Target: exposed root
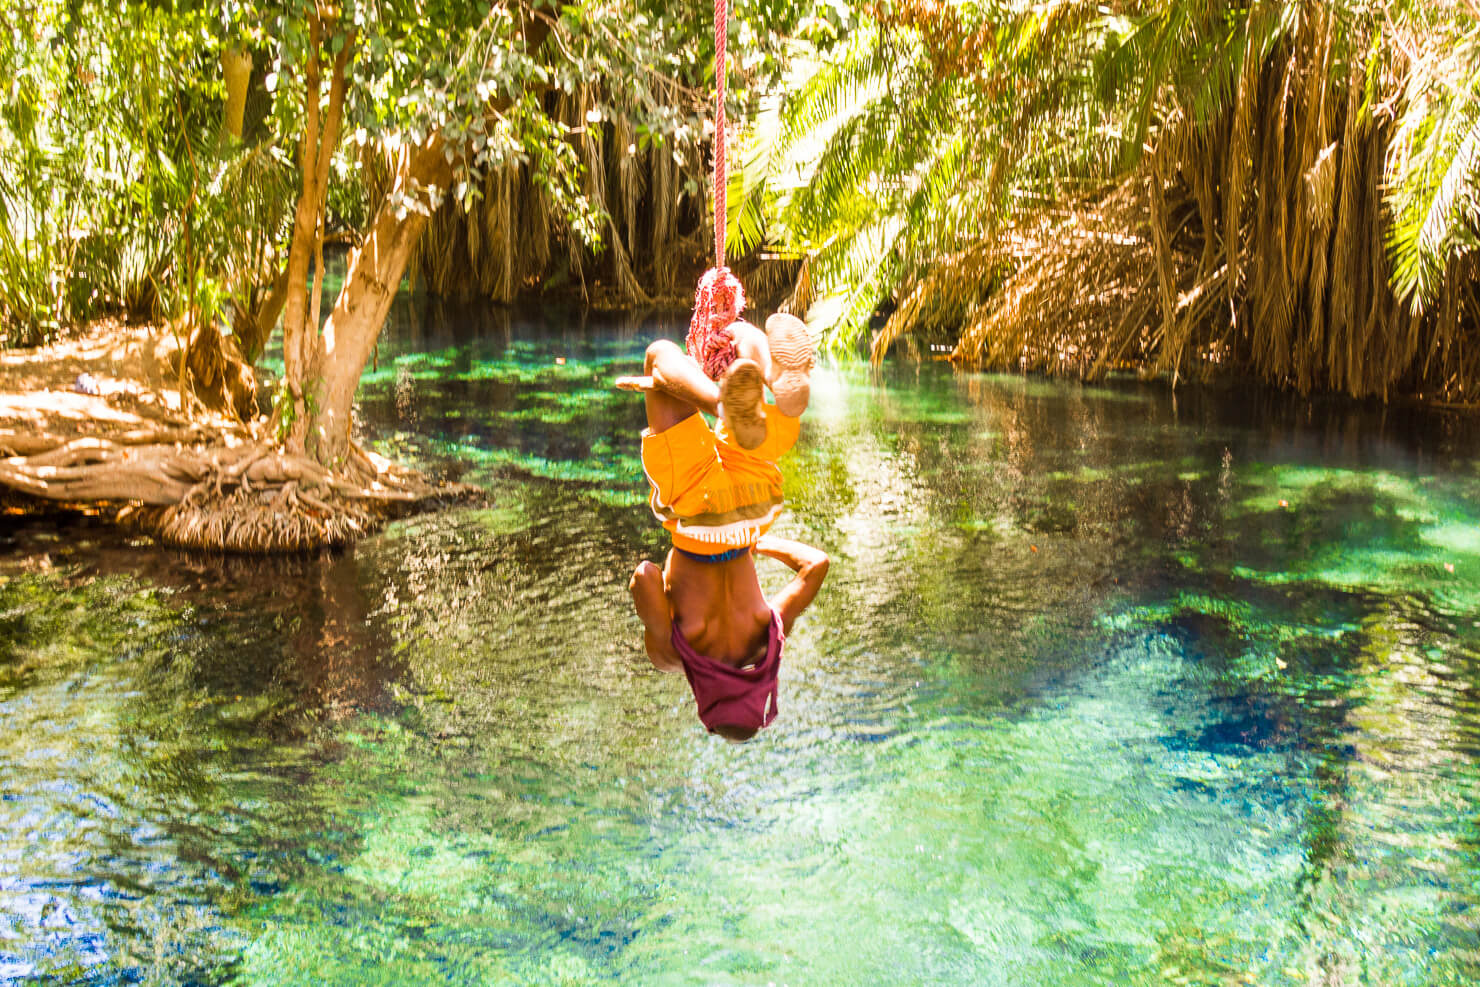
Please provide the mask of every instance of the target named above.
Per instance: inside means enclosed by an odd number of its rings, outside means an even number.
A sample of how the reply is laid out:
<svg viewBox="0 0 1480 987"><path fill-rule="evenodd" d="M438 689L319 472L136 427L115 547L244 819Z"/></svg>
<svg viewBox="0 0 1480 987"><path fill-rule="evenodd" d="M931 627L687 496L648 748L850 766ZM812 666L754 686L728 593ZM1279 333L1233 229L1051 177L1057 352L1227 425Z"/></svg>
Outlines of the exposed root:
<svg viewBox="0 0 1480 987"><path fill-rule="evenodd" d="M375 530L382 522L431 502L474 495L473 488L434 486L416 474L356 448L352 468L339 476L317 463L258 442L218 436L216 445L188 444L170 439L199 438L195 433L164 430L153 436L161 441L145 444L143 435L131 435L136 443L94 438L76 439L27 456L13 456L0 462L0 486L35 499L92 510L113 510L117 519L175 546L241 552L289 552L346 544Z"/></svg>
<svg viewBox="0 0 1480 987"><path fill-rule="evenodd" d="M182 547L207 547L226 551L258 553L299 551L346 544L375 530L387 515L383 511L334 498L322 499L300 489L291 481L277 488L255 491L242 486L217 494L162 507L124 507L118 519L142 529L167 544Z"/></svg>
<svg viewBox="0 0 1480 987"><path fill-rule="evenodd" d="M164 360L165 378L159 378L160 353L149 330L101 323L78 336L40 349L0 351L0 502L9 513L43 513L73 509L117 519L175 546L243 552L289 552L343 544L372 531L387 519L450 499L478 495L473 488L436 486L420 475L351 444L344 466L332 471L314 460L289 454L268 438L265 420L242 421L231 415L201 409L166 386L178 377L178 364Z"/></svg>

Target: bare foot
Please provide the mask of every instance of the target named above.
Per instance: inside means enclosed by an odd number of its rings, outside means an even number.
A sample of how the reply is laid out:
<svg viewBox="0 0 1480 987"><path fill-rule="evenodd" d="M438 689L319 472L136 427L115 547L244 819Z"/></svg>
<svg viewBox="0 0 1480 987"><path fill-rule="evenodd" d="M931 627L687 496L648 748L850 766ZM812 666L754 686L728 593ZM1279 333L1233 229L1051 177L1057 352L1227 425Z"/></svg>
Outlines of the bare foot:
<svg viewBox="0 0 1480 987"><path fill-rule="evenodd" d="M617 389L638 392L645 392L655 390L654 378L650 375L641 375L637 376L623 376L616 378L614 384Z"/></svg>

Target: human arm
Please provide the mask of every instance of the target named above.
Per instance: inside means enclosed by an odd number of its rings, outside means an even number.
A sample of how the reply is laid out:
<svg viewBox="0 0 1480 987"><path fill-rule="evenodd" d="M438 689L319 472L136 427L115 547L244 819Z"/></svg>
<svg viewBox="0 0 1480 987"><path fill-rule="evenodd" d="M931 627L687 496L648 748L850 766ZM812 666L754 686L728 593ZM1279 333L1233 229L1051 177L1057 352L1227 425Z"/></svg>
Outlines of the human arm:
<svg viewBox="0 0 1480 987"><path fill-rule="evenodd" d="M644 644L651 663L661 671L682 671L682 662L672 645L672 613L666 591L662 570L652 562L645 560L639 563L629 582L629 589L635 609L644 626Z"/></svg>
<svg viewBox="0 0 1480 987"><path fill-rule="evenodd" d="M821 550L797 542L766 535L757 540L755 553L781 561L796 573L795 578L777 594L772 603L782 620L783 633L790 633L795 620L812 602L826 577L829 565L829 557Z"/></svg>

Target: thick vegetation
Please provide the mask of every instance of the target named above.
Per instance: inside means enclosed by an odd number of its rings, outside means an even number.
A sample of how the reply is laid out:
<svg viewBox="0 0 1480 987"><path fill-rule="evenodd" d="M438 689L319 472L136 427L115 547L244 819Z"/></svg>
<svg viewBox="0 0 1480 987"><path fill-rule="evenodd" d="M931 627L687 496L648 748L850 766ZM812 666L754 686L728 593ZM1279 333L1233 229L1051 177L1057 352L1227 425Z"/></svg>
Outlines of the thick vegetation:
<svg viewBox="0 0 1480 987"><path fill-rule="evenodd" d="M511 159L486 173L473 193L444 203L433 217L420 249L417 271L435 294L508 300L534 292L577 290L595 305L631 307L653 301L687 301L698 273L708 265L713 233L708 155L713 145L714 40L711 5L641 0L620 11L621 32L612 23L596 24L561 48L563 84L547 89L543 107L574 150L580 170L579 193L591 209L577 228L554 200L538 166L529 160ZM752 117L763 95L775 91L797 51L828 52L857 16L843 5L818 8L785 0L737 0L730 10L727 99L731 120Z"/></svg>
<svg viewBox="0 0 1480 987"><path fill-rule="evenodd" d="M350 435L351 402L395 292L409 274L436 292L505 300L533 291L574 290L599 303L630 305L685 294L710 244L707 99L714 83L709 8L636 0L481 5L447 0L0 1L0 327L12 344L39 344L103 314L152 325L147 360L179 396L150 429L106 436L0 434L10 453L2 481L35 497L145 502L179 541L252 548L343 540L375 520L363 506L419 499L428 489L362 452ZM1234 370L1297 389L1474 401L1480 381L1476 276L1480 177L1480 17L1471 3L1368 0L1133 3L896 0L808 9L787 0L742 0L733 11L729 68L734 115L745 120L724 219L733 257L748 252L753 295L779 284L838 347L949 340L959 362L1093 376L1124 367L1171 378ZM259 396L253 368L280 324L284 372L273 394ZM326 247L344 252L343 287L325 297ZM224 423L182 447L178 437L211 414Z"/></svg>
<svg viewBox="0 0 1480 987"><path fill-rule="evenodd" d="M804 261L792 303L850 346L882 309L892 314L872 342L877 354L908 333L954 334L960 362L1093 376L1124 365L1172 378L1236 368L1283 386L1371 395L1401 390L1472 402L1480 386L1475 279L1480 140L1480 19L1470 4L1333 2L992 3L885 0L852 34L843 57L823 60L753 133L750 164L734 182L747 207L730 218L735 236Z"/></svg>
<svg viewBox="0 0 1480 987"><path fill-rule="evenodd" d="M192 511L191 524L167 519L166 531L214 531L204 541L241 548L305 543L299 535L194 522L202 511L237 515L253 470L252 499L272 501L272 516L329 515L321 540L341 540L362 528L359 511L334 500L385 501L419 497L427 490L360 450L350 435L352 397L396 291L415 258L430 218L493 199L504 216L510 198L497 190L516 180L539 190L535 203L574 261L609 246L620 276L622 244L603 189L608 164L592 157L593 133L613 119L612 137L658 161L696 152L699 127L665 100L683 84L664 71L673 39L652 29L668 15L621 0L562 6L411 2L159 4L55 0L24 11L8 4L0 21L4 66L14 81L0 144L0 198L5 206L0 258L0 316L15 342L38 342L102 312L153 320L175 344L163 360L186 406L196 402L243 421L246 435L219 435L230 456L168 447L141 433L128 439L56 436L56 445L7 464L4 481L31 494L65 500L92 499L123 461L154 463L116 491L121 499ZM269 422L258 422L251 367L280 319L284 370ZM348 247L344 284L330 305L322 306L326 246L336 240ZM508 279L516 223L492 231ZM483 255L472 239L488 225L466 223L469 263ZM693 70L703 61L685 50L679 67Z"/></svg>

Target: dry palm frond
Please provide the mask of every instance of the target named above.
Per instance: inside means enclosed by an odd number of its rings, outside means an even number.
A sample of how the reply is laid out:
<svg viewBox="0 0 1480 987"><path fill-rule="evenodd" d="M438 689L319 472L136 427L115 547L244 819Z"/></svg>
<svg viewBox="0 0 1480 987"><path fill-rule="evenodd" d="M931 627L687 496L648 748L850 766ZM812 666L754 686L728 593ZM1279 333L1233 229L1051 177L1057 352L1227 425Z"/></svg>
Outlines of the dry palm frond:
<svg viewBox="0 0 1480 987"><path fill-rule="evenodd" d="M1383 43L1393 24L1374 5L1260 4L1221 27L1188 4L1172 4L1131 32L1127 44L1151 62L1141 77L1161 95L1140 101L1150 151L1109 195L1048 227L1037 252L1017 257L1001 251L1004 272L990 297L961 316L956 360L977 365L1093 376L1120 365L1172 378L1243 367L1280 386L1382 396L1397 388L1475 399L1479 361L1466 344L1480 315L1471 279L1480 253L1467 246L1480 224L1466 220L1480 176L1480 71L1448 106L1474 106L1474 117L1452 116L1440 159L1420 208L1410 207L1409 254L1386 250L1383 239L1398 200L1384 183L1384 160L1395 133L1412 144L1417 124L1401 124L1407 54ZM914 328L931 328L932 299L962 265L963 255L953 250L912 278L874 353ZM1423 318L1403 313L1392 285L1424 254L1436 312ZM1189 56L1207 50L1217 63L1188 83L1171 66L1170 37L1184 37Z"/></svg>
<svg viewBox="0 0 1480 987"><path fill-rule="evenodd" d="M1124 231L1148 229L1150 190L1145 182L1127 182L1095 205L1079 207L1062 218L1015 238L1017 267L991 299L971 310L952 359L972 365L1095 376L1121 365L1145 363L1165 328L1157 329L1159 301L1157 250L1150 237ZM1184 282L1192 259L1179 250L1169 276L1177 283Z"/></svg>
<svg viewBox="0 0 1480 987"><path fill-rule="evenodd" d="M937 263L911 288L906 291L902 300L871 344L871 357L879 361L903 335L928 329L953 329L966 321L966 317L984 301L991 288L992 275L1000 263L999 249L994 241L981 241Z"/></svg>
<svg viewBox="0 0 1480 987"><path fill-rule="evenodd" d="M778 309L783 312L801 316L811 309L817 298L812 276L812 267L810 259L802 258L791 292Z"/></svg>

